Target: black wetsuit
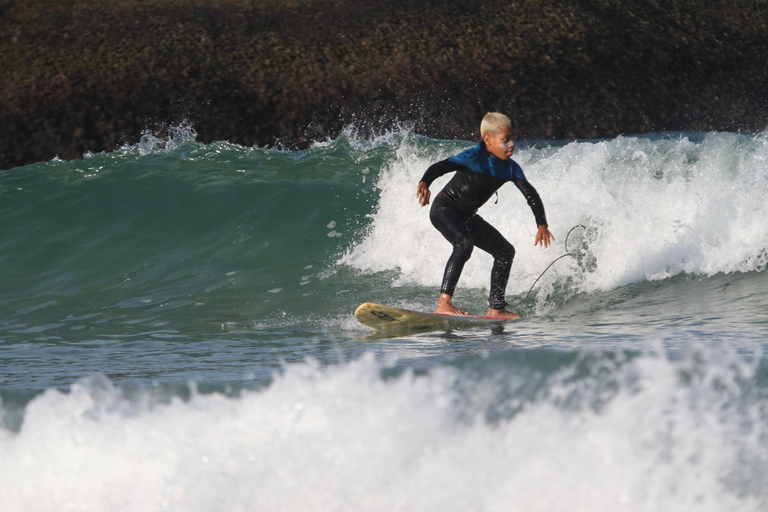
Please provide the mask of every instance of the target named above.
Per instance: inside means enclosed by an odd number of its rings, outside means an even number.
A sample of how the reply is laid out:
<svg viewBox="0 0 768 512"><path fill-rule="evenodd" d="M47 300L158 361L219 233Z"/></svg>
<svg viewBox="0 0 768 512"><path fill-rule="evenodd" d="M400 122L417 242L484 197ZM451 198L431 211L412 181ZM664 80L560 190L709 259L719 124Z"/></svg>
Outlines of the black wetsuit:
<svg viewBox="0 0 768 512"><path fill-rule="evenodd" d="M509 173L498 173L484 162L483 166L478 165L477 158L490 158L483 146L480 145L459 155L436 163L428 168L421 180L429 186L437 178L451 172L457 172L434 199L430 212L430 221L454 247L445 269L441 292L452 296L465 263L470 257L475 246L494 256L489 301L489 308L502 309L506 307L505 292L515 252L514 248L497 230L475 212L507 181L512 181L523 194L532 210L538 226L547 225L544 207L536 190L525 178L518 164L509 159ZM469 160L461 156L472 153ZM494 163L498 166L502 161L497 158Z"/></svg>

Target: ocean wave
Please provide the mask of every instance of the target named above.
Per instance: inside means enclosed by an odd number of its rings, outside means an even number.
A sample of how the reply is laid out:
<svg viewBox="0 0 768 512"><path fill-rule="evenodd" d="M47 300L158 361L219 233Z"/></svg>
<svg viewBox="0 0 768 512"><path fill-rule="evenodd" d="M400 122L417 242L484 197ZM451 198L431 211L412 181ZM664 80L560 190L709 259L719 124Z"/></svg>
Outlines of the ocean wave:
<svg viewBox="0 0 768 512"><path fill-rule="evenodd" d="M393 373L370 355L342 365L323 368L312 362L287 366L266 389L235 396L192 394L189 399L156 400L151 391L126 392L102 377L79 382L67 394L52 389L28 403L19 432L0 431L0 472L5 512L60 509L159 510L257 509L262 510L510 510L514 511L591 510L758 511L766 506L768 396L764 386L765 368L758 358L715 345L700 346L667 356L659 345L650 341L634 352L588 352L538 359L536 351L499 353L494 359L475 355L418 376L410 371Z"/></svg>
<svg viewBox="0 0 768 512"><path fill-rule="evenodd" d="M766 267L768 248L768 225L763 220L768 213L764 198L768 190L768 135L762 134L713 133L697 135L642 137L620 137L610 140L524 146L514 156L543 198L551 230L561 243L572 226L586 225L577 242L580 260L589 260L589 266L570 259L558 265L542 283L571 278L582 292L605 291L645 280L660 280L683 273L710 276L720 273L761 271ZM378 181L380 196L369 232L339 262L369 272L397 269L400 274L398 284L438 287L451 247L430 224L427 209L417 207L414 188L427 166L456 152L457 147L436 142L427 150L404 143L393 160L385 162ZM500 189L498 204L489 201L478 213L500 229L516 247L517 255L508 292L521 294L551 260L566 250L559 243L545 252L532 246L536 226L525 202L511 185ZM460 287L486 288L492 259L478 250L463 271ZM435 194L448 178L441 178L431 186Z"/></svg>

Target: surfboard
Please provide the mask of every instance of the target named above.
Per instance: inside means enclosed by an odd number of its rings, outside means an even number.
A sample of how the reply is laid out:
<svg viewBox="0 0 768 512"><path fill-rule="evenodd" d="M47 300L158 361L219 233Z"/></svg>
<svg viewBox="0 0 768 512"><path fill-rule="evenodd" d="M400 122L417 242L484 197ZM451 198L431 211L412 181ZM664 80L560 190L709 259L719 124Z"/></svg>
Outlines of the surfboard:
<svg viewBox="0 0 768 512"><path fill-rule="evenodd" d="M512 321L503 319L481 316L448 315L415 311L388 306L371 302L367 302L360 305L354 313L356 319L362 324L377 330L404 331L451 329L457 329L484 326L497 325Z"/></svg>

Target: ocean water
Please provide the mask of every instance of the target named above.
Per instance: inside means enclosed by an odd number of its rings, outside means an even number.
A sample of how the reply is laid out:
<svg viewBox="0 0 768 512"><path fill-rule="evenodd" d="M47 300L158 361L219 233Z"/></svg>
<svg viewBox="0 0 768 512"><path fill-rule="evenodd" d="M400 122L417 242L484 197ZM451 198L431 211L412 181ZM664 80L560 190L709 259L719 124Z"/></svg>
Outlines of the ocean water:
<svg viewBox="0 0 768 512"><path fill-rule="evenodd" d="M351 312L366 300L427 311L433 308L450 247L430 225L427 210L416 205L415 185L428 165L470 146L471 142L435 140L404 130L364 139L351 130L302 152L243 147L223 142L200 144L191 128L181 126L165 139L147 134L139 144L73 161L52 160L0 173L0 511L385 511L764 511L768 503L768 134L672 133L594 141L519 142L515 158L541 194L556 242L546 250L533 246L536 223L518 189L509 185L480 210L518 249L507 298L525 318L502 327L382 336L356 322ZM476 314L484 311L492 259L478 250L467 264L454 300Z"/></svg>

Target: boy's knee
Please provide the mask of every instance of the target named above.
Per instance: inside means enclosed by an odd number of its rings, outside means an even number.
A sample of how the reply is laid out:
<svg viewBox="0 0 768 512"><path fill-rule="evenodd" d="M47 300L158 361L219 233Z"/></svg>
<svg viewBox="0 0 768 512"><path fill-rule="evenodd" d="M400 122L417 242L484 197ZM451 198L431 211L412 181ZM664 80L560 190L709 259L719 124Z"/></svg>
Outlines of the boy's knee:
<svg viewBox="0 0 768 512"><path fill-rule="evenodd" d="M457 254L461 256L464 261L468 260L471 256L473 251L474 245L470 239L464 238L454 244L454 250Z"/></svg>
<svg viewBox="0 0 768 512"><path fill-rule="evenodd" d="M515 254L515 250L513 246L508 242L502 246L496 256L498 258L511 261L514 259Z"/></svg>

